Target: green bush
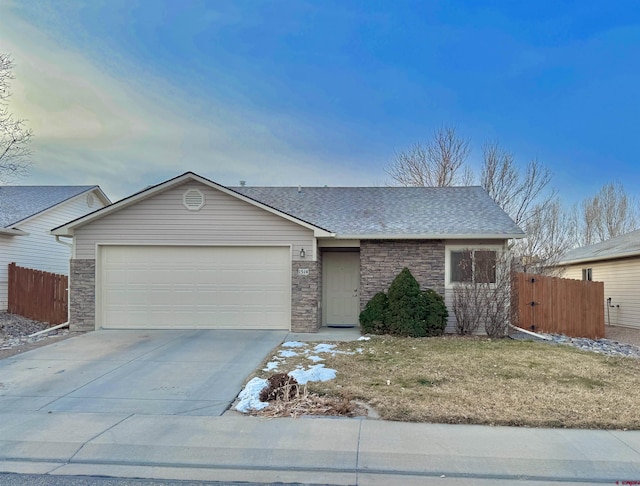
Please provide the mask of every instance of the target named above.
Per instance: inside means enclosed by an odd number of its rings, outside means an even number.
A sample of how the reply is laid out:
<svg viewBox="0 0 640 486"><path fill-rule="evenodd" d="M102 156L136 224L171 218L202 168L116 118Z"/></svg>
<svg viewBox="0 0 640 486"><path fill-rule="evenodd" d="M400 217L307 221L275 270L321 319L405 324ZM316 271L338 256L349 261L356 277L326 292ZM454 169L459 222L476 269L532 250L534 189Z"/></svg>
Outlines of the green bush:
<svg viewBox="0 0 640 486"><path fill-rule="evenodd" d="M365 308L360 314L361 333L366 334L390 334L399 336L420 337L443 335L446 325L448 313L443 297L432 289L428 289L422 292L418 283L409 270L405 267L392 283L387 294L379 292L368 302Z"/></svg>
<svg viewBox="0 0 640 486"><path fill-rule="evenodd" d="M426 315L425 319L427 336L435 336L442 335L446 327L448 312L443 297L435 291L431 289L427 289L422 294L426 304Z"/></svg>
<svg viewBox="0 0 640 486"><path fill-rule="evenodd" d="M360 314L359 319L361 327L361 331L364 335L368 333L375 334L387 334L389 331L387 324L386 326L385 318L388 306L388 302L387 295L383 292L379 292L366 304L365 308Z"/></svg>
<svg viewBox="0 0 640 486"><path fill-rule="evenodd" d="M426 301L422 294L418 283L406 266L394 280L389 288L388 297L388 308L386 316L386 322L389 328L391 334L400 336L423 337L427 335L426 330L426 322L427 308Z"/></svg>

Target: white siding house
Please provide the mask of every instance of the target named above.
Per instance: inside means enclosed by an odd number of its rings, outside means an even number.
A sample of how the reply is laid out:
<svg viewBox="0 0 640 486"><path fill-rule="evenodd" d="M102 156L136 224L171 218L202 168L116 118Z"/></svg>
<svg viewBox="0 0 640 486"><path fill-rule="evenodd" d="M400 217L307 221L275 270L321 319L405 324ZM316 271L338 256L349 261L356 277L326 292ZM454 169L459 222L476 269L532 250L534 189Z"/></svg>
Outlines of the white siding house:
<svg viewBox="0 0 640 486"><path fill-rule="evenodd" d="M13 262L20 266L59 274L68 275L71 252L70 241L65 244L58 243L50 231L55 227L108 205L110 201L98 186L1 186L0 194L0 311L7 311L8 289L8 265Z"/></svg>
<svg viewBox="0 0 640 486"><path fill-rule="evenodd" d="M596 244L575 249L569 252L561 259L560 264L563 268L563 278L584 279L603 282L605 294L605 324L630 328L640 328L640 229L621 236Z"/></svg>

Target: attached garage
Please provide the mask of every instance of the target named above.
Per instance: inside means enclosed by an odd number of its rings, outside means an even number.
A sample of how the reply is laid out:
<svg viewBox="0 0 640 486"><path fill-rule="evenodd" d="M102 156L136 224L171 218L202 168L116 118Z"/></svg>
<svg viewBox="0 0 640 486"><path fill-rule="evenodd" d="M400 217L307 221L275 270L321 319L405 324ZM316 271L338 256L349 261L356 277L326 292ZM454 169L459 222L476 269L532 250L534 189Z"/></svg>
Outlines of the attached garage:
<svg viewBox="0 0 640 486"><path fill-rule="evenodd" d="M203 246L105 245L98 248L96 311L99 327L111 329L182 329L289 329L291 318L291 246Z"/></svg>

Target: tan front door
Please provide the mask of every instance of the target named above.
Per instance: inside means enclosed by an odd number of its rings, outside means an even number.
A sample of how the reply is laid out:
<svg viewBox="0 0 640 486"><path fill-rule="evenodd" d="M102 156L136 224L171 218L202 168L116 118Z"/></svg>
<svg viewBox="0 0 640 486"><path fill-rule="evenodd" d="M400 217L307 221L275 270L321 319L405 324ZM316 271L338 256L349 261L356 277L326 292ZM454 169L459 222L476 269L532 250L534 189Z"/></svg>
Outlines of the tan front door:
<svg viewBox="0 0 640 486"><path fill-rule="evenodd" d="M323 274L323 324L327 326L359 326L360 303L359 298L360 274L360 256L358 252L324 252L322 258Z"/></svg>

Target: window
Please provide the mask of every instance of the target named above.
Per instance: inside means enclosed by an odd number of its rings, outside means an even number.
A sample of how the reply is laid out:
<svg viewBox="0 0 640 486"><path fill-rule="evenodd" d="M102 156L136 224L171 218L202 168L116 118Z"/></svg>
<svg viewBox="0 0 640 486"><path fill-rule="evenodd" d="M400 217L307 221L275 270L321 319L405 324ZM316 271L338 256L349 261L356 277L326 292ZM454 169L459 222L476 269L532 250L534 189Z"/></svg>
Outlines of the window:
<svg viewBox="0 0 640 486"><path fill-rule="evenodd" d="M450 256L450 281L453 283L471 282L480 283L496 283L496 251L492 250L461 250L459 251L451 251Z"/></svg>
<svg viewBox="0 0 640 486"><path fill-rule="evenodd" d="M582 269L582 280L585 281L592 281L592 268L584 268L586 269Z"/></svg>

